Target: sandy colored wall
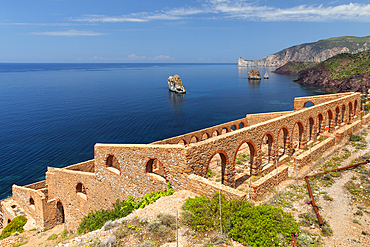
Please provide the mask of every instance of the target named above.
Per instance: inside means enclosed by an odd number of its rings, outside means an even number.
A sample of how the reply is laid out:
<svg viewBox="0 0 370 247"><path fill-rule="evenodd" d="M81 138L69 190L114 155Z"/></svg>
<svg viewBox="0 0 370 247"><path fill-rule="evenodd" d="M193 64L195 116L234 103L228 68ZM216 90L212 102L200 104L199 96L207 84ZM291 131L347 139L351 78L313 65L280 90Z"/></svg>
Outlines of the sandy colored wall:
<svg viewBox="0 0 370 247"><path fill-rule="evenodd" d="M284 116L293 112L294 111L288 111L284 112L274 112L268 113L252 114L248 114L246 117L249 124L249 125L253 125L273 119L279 117Z"/></svg>

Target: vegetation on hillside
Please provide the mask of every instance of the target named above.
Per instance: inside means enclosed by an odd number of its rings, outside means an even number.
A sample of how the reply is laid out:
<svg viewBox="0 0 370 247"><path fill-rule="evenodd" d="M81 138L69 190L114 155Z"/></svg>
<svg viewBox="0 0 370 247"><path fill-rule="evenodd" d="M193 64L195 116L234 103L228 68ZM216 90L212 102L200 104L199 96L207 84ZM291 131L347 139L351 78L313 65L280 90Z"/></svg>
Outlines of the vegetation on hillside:
<svg viewBox="0 0 370 247"><path fill-rule="evenodd" d="M167 196L172 195L174 191L170 183L167 188L163 191L159 191L150 193L142 197L136 199L132 196L127 197L127 199L121 201L117 200L113 205L112 209L105 210L103 209L98 211L92 212L85 216L79 226L78 230L78 234L85 233L99 229L109 220L114 220L122 218L128 215L136 209L143 208L148 205L154 202L163 196Z"/></svg>
<svg viewBox="0 0 370 247"><path fill-rule="evenodd" d="M26 223L27 222L27 218L25 216L21 215L16 217L3 229L0 236L0 240L8 237L13 233L17 232L22 233L23 231L23 227Z"/></svg>
<svg viewBox="0 0 370 247"><path fill-rule="evenodd" d="M274 71L275 73L284 74L297 74L301 71L307 69L312 68L319 64L320 63L314 62L291 62L293 61L286 63L285 65L279 68Z"/></svg>

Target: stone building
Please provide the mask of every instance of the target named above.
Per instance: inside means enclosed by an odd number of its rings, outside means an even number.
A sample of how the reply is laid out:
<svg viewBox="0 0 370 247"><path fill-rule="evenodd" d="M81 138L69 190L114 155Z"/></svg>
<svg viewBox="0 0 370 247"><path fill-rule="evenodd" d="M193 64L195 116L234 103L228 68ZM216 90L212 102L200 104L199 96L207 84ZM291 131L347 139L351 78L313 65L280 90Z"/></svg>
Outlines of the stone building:
<svg viewBox="0 0 370 247"><path fill-rule="evenodd" d="M25 214L34 219L38 228L42 228L64 223L69 230L76 230L82 218L91 211L110 208L117 199L121 200L130 195L138 197L154 191L163 190L170 182L175 190L186 189L209 196L214 192L220 190L229 198L252 199L274 186L275 180L281 181L287 178L289 169L287 161L294 158L298 168L308 164L310 158L318 156L328 148L333 146L347 135L359 129L368 119L368 115L360 117L361 94L357 93L342 93L308 97L295 98L293 111L256 114L248 115L244 118L186 134L148 144L103 144L97 143L94 147L94 159L62 168L47 167L46 180L25 186L12 185L12 198L0 202L4 226L19 214ZM247 190L243 191L237 190L236 187L248 182ZM252 176L259 177L262 173L266 175L252 182ZM307 146L312 147L308 156ZM244 161L240 161L240 157L246 157ZM306 108L308 101L312 106ZM239 154L243 150L243 156Z"/></svg>

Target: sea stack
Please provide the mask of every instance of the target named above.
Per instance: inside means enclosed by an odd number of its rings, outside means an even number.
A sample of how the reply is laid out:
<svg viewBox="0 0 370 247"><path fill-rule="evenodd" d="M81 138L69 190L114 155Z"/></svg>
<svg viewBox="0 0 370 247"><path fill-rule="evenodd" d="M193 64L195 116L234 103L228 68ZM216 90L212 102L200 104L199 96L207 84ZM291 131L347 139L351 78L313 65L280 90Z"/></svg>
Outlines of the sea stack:
<svg viewBox="0 0 370 247"><path fill-rule="evenodd" d="M259 71L254 69L250 69L252 70L249 70L248 77L248 79L259 80L261 80L261 76Z"/></svg>
<svg viewBox="0 0 370 247"><path fill-rule="evenodd" d="M184 86L178 74L174 76L169 76L168 80L168 84L169 90L178 93L186 93L185 87Z"/></svg>
<svg viewBox="0 0 370 247"><path fill-rule="evenodd" d="M264 79L269 79L269 76L266 70L264 77Z"/></svg>

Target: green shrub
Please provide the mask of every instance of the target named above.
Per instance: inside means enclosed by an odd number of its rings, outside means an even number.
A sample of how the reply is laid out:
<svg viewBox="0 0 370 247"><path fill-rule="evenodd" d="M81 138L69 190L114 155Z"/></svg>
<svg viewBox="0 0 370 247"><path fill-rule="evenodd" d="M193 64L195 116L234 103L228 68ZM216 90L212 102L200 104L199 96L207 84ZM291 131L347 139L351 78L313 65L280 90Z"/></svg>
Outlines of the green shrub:
<svg viewBox="0 0 370 247"><path fill-rule="evenodd" d="M115 219L119 219L125 217L135 210L135 209L142 208L154 202L163 196L167 196L172 195L174 191L170 183L167 188L163 191L159 191L150 193L140 198L135 199L133 196L128 196L126 200L119 201L118 199L113 205L112 209L105 210L103 209L95 212L91 211L88 215L83 218L77 230L79 235L80 234L100 229L104 224L104 223L110 220L114 221Z"/></svg>
<svg viewBox="0 0 370 247"><path fill-rule="evenodd" d="M17 232L22 233L23 231L23 227L26 223L27 222L27 218L25 216L21 215L16 217L5 227L0 236L0 239L3 239L9 237L12 233Z"/></svg>
<svg viewBox="0 0 370 247"><path fill-rule="evenodd" d="M47 240L53 240L59 237L58 236L57 234L53 234L50 236L49 237Z"/></svg>
<svg viewBox="0 0 370 247"><path fill-rule="evenodd" d="M234 200L228 202L222 194L221 198L222 216L222 227L229 236L235 240L246 245L257 246L273 246L278 245L282 238L285 241L290 242L292 233L299 233L298 225L291 214L283 212L282 209L266 205L255 205L246 201ZM204 196L192 198L188 198L182 208L192 213L191 222L185 223L197 231L208 231L218 229L220 225L219 212L219 196L216 192L211 200Z"/></svg>

